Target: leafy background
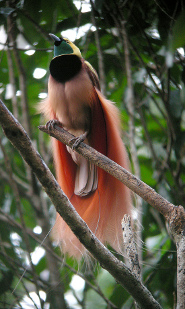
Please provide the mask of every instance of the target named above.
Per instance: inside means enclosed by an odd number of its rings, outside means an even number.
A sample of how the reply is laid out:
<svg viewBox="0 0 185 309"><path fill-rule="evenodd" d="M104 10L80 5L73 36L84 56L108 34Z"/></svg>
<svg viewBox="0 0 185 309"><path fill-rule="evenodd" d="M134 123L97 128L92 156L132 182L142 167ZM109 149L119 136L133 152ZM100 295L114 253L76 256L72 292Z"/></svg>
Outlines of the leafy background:
<svg viewBox="0 0 185 309"><path fill-rule="evenodd" d="M90 62L99 73L102 89L106 96L117 104L121 112L123 133L123 139L130 157L132 171L165 198L176 205L184 205L185 195L184 189L185 179L185 88L185 63L184 59L185 27L184 1L142 0L121 1L117 0L76 1L68 0L46 0L4 1L0 0L0 97L27 131L45 161L54 173L49 138L38 130L38 125L45 122L37 112L37 104L47 93L48 66L53 54L53 45L47 33L68 36L81 50L84 58ZM133 308L133 300L129 295L109 274L93 261L90 266L79 264L67 257L63 257L50 238L50 231L55 219L55 212L53 207L29 168L4 135L1 129L0 134L0 253L0 308ZM163 217L149 205L135 197L134 201L138 209L136 224L137 235L142 238L137 241L142 270L143 281L163 308L172 308L176 300L176 249L173 241L168 234Z"/></svg>

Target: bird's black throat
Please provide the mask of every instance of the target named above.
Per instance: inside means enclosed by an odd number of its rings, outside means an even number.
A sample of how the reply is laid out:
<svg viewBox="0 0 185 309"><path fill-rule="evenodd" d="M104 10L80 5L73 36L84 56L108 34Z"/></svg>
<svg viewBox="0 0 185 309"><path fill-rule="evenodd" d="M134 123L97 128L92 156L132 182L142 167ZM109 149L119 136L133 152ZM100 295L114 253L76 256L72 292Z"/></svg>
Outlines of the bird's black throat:
<svg viewBox="0 0 185 309"><path fill-rule="evenodd" d="M78 56L74 55L63 55L55 57L52 61L51 61L49 69L52 77L59 82L64 83L67 81L68 81L73 78L76 74L78 74L81 69L82 65L81 59Z"/></svg>

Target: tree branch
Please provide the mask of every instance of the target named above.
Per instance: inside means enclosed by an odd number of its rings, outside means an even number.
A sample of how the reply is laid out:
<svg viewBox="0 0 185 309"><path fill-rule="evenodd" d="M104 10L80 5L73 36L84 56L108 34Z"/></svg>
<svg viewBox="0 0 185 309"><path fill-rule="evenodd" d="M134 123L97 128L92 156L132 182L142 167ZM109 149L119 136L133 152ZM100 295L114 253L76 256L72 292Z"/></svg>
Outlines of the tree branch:
<svg viewBox="0 0 185 309"><path fill-rule="evenodd" d="M130 189L141 197L147 202L161 213L166 219L168 221L170 217L170 211L177 207L165 199L160 195L152 188L138 178L122 167L105 156L89 146L84 143L80 143L80 144L76 150L79 153L87 159L103 169L110 174L125 184ZM54 128L50 128L50 130L45 126L39 126L39 129L48 134L54 137L63 143L71 147L71 140L74 136L60 127L56 126Z"/></svg>
<svg viewBox="0 0 185 309"><path fill-rule="evenodd" d="M182 270L185 264L185 254L184 256L185 249L184 245L185 225L185 212L183 206L176 206L169 202L160 195L153 189L126 170L105 156L99 153L88 145L81 143L76 150L79 153L89 160L109 173L122 182L133 191L141 197L163 215L168 222L176 243L178 257L177 258L177 266L178 270L177 277L177 303L182 307L185 302L185 294L181 291L185 291L184 290L185 274ZM72 146L70 142L74 136L69 133L62 128L57 126L49 130L44 126L38 127L43 131L47 133L61 141L69 146ZM135 299L139 306L141 304ZM145 308L144 306L141 308Z"/></svg>
<svg viewBox="0 0 185 309"><path fill-rule="evenodd" d="M96 24L96 22L94 14L94 5L92 0L90 0L91 8L92 8L91 13L91 17L92 23L96 29L95 33L94 31L95 36L95 40L97 48L98 67L99 71L100 81L101 91L103 94L104 96L106 93L106 84L105 71L104 67L103 54L100 42L99 30Z"/></svg>
<svg viewBox="0 0 185 309"><path fill-rule="evenodd" d="M60 187L39 154L34 148L26 132L17 120L13 116L0 99L0 122L3 128L5 134L9 139L13 145L17 148L24 159L30 166L42 185L48 195L55 206L57 211L63 218L81 242L99 262L103 268L105 268L133 297L142 308L161 308L160 306L147 289L124 264L124 263L120 261L104 246L100 242L90 230L86 224L78 214L68 199L63 193ZM105 160L105 165L109 164L109 160ZM131 173L129 177L127 174L126 178L131 178ZM80 144L79 149L82 147Z"/></svg>
<svg viewBox="0 0 185 309"><path fill-rule="evenodd" d="M177 250L177 308L180 309L184 309L185 299L185 270L184 272L185 266L185 219L184 210L183 206L179 206L178 208L173 211L171 215L171 219L169 223L169 228L172 235L175 241Z"/></svg>
<svg viewBox="0 0 185 309"><path fill-rule="evenodd" d="M138 278L140 281L141 279L141 269L139 263L138 255L136 246L134 238L131 224L131 220L130 216L126 215L124 215L124 216L121 223L122 223L123 236L126 254L127 254L130 266L130 268L135 274Z"/></svg>
<svg viewBox="0 0 185 309"><path fill-rule="evenodd" d="M58 256L54 251L53 248L45 241L49 238L47 237L48 235L48 230L46 235L43 231L41 235L38 235L34 233L31 229L27 228L27 232L30 237L36 241L39 245L39 247L42 246L46 251L46 253L50 254L53 258L54 261L55 259L55 267L58 266L58 263L62 264L63 267L65 267L71 271L72 273L77 275L82 278L91 289L92 289L104 299L107 304L113 308L117 308L103 293L96 281L96 285L93 285L83 274L78 271L80 270L76 270L66 263L63 257ZM19 230L22 231L22 226L6 213L5 213L0 208L0 221L2 221L10 225L11 227ZM50 282L50 288L53 292L54 290L54 286L52 286L52 282ZM57 287L60 283L60 280L57 281ZM60 289L60 293L61 295L61 291ZM23 270L27 271L26 269ZM43 239L44 236L44 241Z"/></svg>

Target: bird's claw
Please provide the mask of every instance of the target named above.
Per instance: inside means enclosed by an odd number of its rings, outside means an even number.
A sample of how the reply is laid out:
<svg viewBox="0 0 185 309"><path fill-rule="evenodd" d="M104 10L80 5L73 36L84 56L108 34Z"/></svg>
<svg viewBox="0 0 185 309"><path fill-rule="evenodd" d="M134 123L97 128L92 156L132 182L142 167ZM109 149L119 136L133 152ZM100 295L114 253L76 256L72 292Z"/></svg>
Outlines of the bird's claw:
<svg viewBox="0 0 185 309"><path fill-rule="evenodd" d="M49 120L46 124L47 125L45 125L48 130L50 130L54 129L55 125L57 125L61 127L62 127L62 124L59 120L55 119L51 119L53 120Z"/></svg>
<svg viewBox="0 0 185 309"><path fill-rule="evenodd" d="M75 137L71 138L70 142L72 150L76 149L79 145L79 144L85 140L89 132L87 131L86 131L78 137ZM60 121L56 119L51 119L53 120L49 120L46 124L45 127L49 130L51 130L55 128L55 124L56 125L60 127L63 127L62 123Z"/></svg>
<svg viewBox="0 0 185 309"><path fill-rule="evenodd" d="M71 147L73 151L75 149L79 146L79 144L85 140L88 134L88 131L85 132L81 135L79 137L75 137L71 138L70 143L71 144L73 145Z"/></svg>

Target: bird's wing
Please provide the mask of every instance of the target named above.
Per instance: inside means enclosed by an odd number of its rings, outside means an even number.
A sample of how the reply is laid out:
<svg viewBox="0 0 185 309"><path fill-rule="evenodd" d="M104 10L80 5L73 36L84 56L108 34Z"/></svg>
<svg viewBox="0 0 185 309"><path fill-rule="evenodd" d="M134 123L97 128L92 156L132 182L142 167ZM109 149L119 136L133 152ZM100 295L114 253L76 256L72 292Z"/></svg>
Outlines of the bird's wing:
<svg viewBox="0 0 185 309"><path fill-rule="evenodd" d="M82 60L84 63L84 67L89 76L90 79L94 87L96 87L99 91L100 89L100 85L98 75L96 71L88 61L85 61L84 59Z"/></svg>

